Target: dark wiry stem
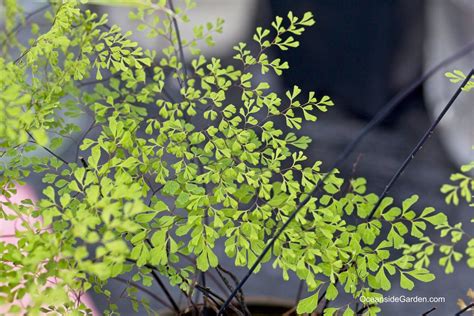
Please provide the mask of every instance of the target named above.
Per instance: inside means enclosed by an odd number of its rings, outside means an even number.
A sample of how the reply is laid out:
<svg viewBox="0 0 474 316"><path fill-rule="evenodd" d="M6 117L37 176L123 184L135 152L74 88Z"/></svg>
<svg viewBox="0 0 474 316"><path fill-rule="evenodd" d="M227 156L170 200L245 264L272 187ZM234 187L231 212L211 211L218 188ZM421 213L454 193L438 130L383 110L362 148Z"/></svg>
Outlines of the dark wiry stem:
<svg viewBox="0 0 474 316"><path fill-rule="evenodd" d="M457 316L461 315L463 314L470 309L474 307L474 303L472 303L470 304L454 315Z"/></svg>
<svg viewBox="0 0 474 316"><path fill-rule="evenodd" d="M415 157L416 155L426 142L432 135L435 129L461 93L463 88L469 81L474 72L474 69L472 69L466 78L458 88L454 94L438 116L406 158L405 160L390 180L383 191L379 196L378 202L376 204L369 215L367 219L371 219L380 205L383 199L387 194L396 181L397 181L408 165Z"/></svg>
<svg viewBox="0 0 474 316"><path fill-rule="evenodd" d="M220 265L218 265L216 270L226 286L229 290L231 292L233 291L233 287L229 284L228 280L222 275L221 271L226 274L230 276L237 286L240 282L235 275L231 272L225 269ZM241 289L236 297L245 315L251 315L251 314L247 307L245 303L244 295L242 290Z"/></svg>
<svg viewBox="0 0 474 316"><path fill-rule="evenodd" d="M94 127L95 123L96 123L95 120L94 120L89 127L84 133L81 137L77 143L77 145L75 155L76 159L75 157L76 162L76 164L79 158L79 153L80 147L84 140L90 132Z"/></svg>
<svg viewBox="0 0 474 316"><path fill-rule="evenodd" d="M186 91L187 89L187 76L186 61L185 59L183 47L178 24L176 17L173 15L171 17L174 27L175 30L180 57L183 69L183 74L184 76L183 81L183 85ZM168 2L170 9L174 14L175 12L174 6L172 0L169 0Z"/></svg>
<svg viewBox="0 0 474 316"><path fill-rule="evenodd" d="M195 288L201 292L205 295L211 295L223 302L226 300L214 292L213 292L208 288L206 288L196 283ZM232 305L230 305L230 308L238 315L243 315L241 312Z"/></svg>
<svg viewBox="0 0 474 316"><path fill-rule="evenodd" d="M163 291L165 295L171 304L173 309L179 314L180 310L177 304L167 289L164 284L156 273L156 268L150 265L145 265L145 267L149 268L152 272L152 274L154 278L157 282L159 286ZM126 261L134 263L136 263L136 261L132 259L127 259Z"/></svg>
<svg viewBox="0 0 474 316"><path fill-rule="evenodd" d="M372 306L374 305L367 305L363 307L356 312L356 315L362 315L366 310Z"/></svg>
<svg viewBox="0 0 474 316"><path fill-rule="evenodd" d="M166 307L171 309L173 308L162 299L146 288L142 286L131 281L129 281L119 277L115 277L114 280L134 287L147 294L158 302L165 306Z"/></svg>
<svg viewBox="0 0 474 316"><path fill-rule="evenodd" d="M167 289L164 284L159 277L155 271L156 270L152 270L152 272L151 272L154 278L157 282L165 294L167 298L173 306L173 308L175 311L175 312L179 314L180 312L180 310L177 304Z"/></svg>
<svg viewBox="0 0 474 316"><path fill-rule="evenodd" d="M30 136L31 140L29 142L33 143L39 146L45 150L53 156L64 163L65 165L70 164L65 159L58 155L48 148L44 146L39 144L35 141L33 135L28 131L25 132Z"/></svg>
<svg viewBox="0 0 474 316"><path fill-rule="evenodd" d="M423 313L422 316L425 316L436 310L436 307L434 307L429 310Z"/></svg>

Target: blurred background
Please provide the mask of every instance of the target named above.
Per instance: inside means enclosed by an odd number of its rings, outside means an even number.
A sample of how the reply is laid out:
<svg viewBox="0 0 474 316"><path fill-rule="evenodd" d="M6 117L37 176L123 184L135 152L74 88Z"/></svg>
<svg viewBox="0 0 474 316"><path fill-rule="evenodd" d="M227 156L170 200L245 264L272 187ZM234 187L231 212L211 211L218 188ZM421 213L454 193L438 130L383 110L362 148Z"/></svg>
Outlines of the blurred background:
<svg viewBox="0 0 474 316"><path fill-rule="evenodd" d="M267 0L198 0L197 8L190 12L191 24L181 26L184 38L191 33L191 25L221 18L225 20L223 35L215 36L216 46L204 49L204 55L220 57L225 62L232 63L233 45L241 40L249 42L256 26L269 26L275 15L285 16L290 10L299 15L306 11L313 11L317 24L302 35L300 47L286 52L271 52L274 56L289 61L290 69L281 77L266 77L272 86L282 91L295 84L307 91L314 90L320 96L326 94L334 99L336 106L320 117L316 123L306 124L300 133L313 137L310 160L322 160L327 167L341 152L344 147L393 96L408 86L434 65L474 41L474 0ZM367 177L369 191L379 194L391 177L457 88L444 77L444 72L459 69L467 73L474 65L474 53L471 52L437 73L411 95L360 144L341 169L345 177ZM415 193L421 196L419 207L429 205L445 211L453 222L464 221L466 230L472 232L472 208L446 206L439 189L459 166L474 159L471 148L474 143L474 99L472 95L462 94L435 133L390 192L395 199L404 199ZM466 267L465 263L456 263L454 275L447 275L434 263L432 267L438 279L428 284L418 283L412 293L395 287L386 295L427 296L446 296L446 303L406 304L387 303L382 306L385 315L419 315L433 307L438 309L429 315L452 315L457 308L456 301L474 286L474 272ZM294 278L289 282L282 282L281 273L267 264L261 273L252 277L243 290L247 297L263 297L295 302L300 283ZM110 24L117 23L127 30L132 28L126 8L92 6L91 10L110 13ZM145 47L159 49L161 43L135 37ZM119 296L125 286L118 283L110 285L113 295ZM93 297L99 310L103 310L107 303L103 298ZM44 4L23 1L28 12ZM124 315L133 315L128 302L118 303L124 310ZM33 177L32 182L41 191L41 179ZM88 118L83 118L83 125L87 126ZM229 260L224 266L233 264Z"/></svg>

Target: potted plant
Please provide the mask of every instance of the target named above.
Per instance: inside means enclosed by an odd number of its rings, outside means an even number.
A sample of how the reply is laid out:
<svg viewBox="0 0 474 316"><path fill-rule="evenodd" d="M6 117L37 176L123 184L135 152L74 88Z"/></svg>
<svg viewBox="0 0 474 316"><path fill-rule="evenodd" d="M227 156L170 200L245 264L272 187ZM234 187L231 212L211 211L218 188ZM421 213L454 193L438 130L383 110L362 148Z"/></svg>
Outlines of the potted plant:
<svg viewBox="0 0 474 316"><path fill-rule="evenodd" d="M2 35L0 96L1 194L6 198L1 202L0 217L10 221L21 221L16 243L0 242L0 304L10 307L9 313L32 314L87 314L92 312L80 299L90 290L110 297L106 282L126 276L127 291L134 307L154 312L147 301L135 297L141 290L159 301L168 298L172 313L245 315L257 313L246 302L232 267L222 267L215 251L216 242L224 242L226 255L234 260L235 267L248 267L257 272L265 262L282 271L283 281L291 277L301 279L308 293L290 313L359 314L375 315L381 311L377 304L359 304L359 297L378 299L398 281L403 289L413 290L414 281L430 282L435 277L428 269L429 259L438 248L445 255L442 264L449 268L451 261L460 259L460 253L429 242L424 232L431 226L456 243L466 234L459 225L450 226L445 215L430 208L416 210L417 195L395 205L392 198L379 199L376 194L366 192L365 179L343 179L336 170L325 170L322 163L304 155L312 139L297 132L303 122L316 122L318 114L334 104L329 97L312 92L304 93L296 86L282 95L273 91L264 76L271 71L279 75L290 66L283 60L270 58L269 49L289 50L298 47L298 36L314 24L313 14L278 16L269 29L257 27L252 44L235 44L235 63L227 66L219 59L201 55L198 42L213 43L212 33L222 31L222 21L194 27L194 38L182 39L178 26L188 20L185 12L196 4L186 0L184 8L175 8L172 1L107 1L129 7L131 20L139 21L138 29L150 38L163 37L168 44L159 51L142 50L130 37L132 32L107 23L107 16L99 16L84 7L83 1L52 2L42 9L50 26L45 30L31 23L32 39L26 44L17 39L18 17L28 26L29 21L15 1L6 1L6 31ZM32 172L40 174L47 186L38 202L27 198L15 203L11 198ZM224 293L202 283L213 271L220 275ZM73 137L77 144L65 156L56 153L62 142ZM188 299L182 306L176 303L166 284L178 289ZM74 119L86 113L92 117L91 124L84 129ZM107 315L120 313L112 297ZM147 288L157 283L163 290L158 296ZM30 155L36 150L47 152L46 156ZM29 303L21 307L18 302L28 296ZM341 305L337 297L350 297ZM284 129L277 125L278 120L285 121ZM200 292L199 302L193 295Z"/></svg>

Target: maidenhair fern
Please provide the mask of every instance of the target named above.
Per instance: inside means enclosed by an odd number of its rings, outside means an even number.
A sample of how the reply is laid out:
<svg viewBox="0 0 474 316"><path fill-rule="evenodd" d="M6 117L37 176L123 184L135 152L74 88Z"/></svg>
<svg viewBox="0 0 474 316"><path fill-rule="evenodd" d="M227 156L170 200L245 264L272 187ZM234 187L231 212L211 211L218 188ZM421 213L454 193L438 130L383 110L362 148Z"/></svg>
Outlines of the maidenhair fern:
<svg viewBox="0 0 474 316"><path fill-rule="evenodd" d="M417 209L415 195L398 204L386 197L373 215L369 216L378 200L377 195L366 192L366 181L361 178L345 180L337 171L324 170L321 162L308 157L306 151L312 139L297 132L303 124L312 123L334 103L329 97L315 92L302 92L298 85L281 95L272 89L265 76L271 72L278 75L290 67L286 61L271 58L270 49L289 50L299 46L298 37L315 23L311 12L299 17L290 12L285 18L277 16L270 29L258 28L253 38L257 45L235 44L234 64L200 54L201 42L214 45L213 34L222 32L222 20L194 27L194 38L182 39L176 24L189 21L186 12L196 4L187 0L184 8L175 9L166 1L94 1L103 4L122 4L130 7L130 19L138 22L138 30L150 38L163 37L167 44L156 51L143 50L132 38L132 31L108 24L107 16L100 16L86 9L77 1L52 2L44 17L49 24L47 31L31 24L33 39L23 44L12 30L24 12L15 1L5 1L8 17L2 43L0 94L1 192L7 199L1 202L0 217L9 220L42 218L32 224L24 223L17 233L18 244L0 243L2 258L0 264L0 304L10 304L12 313L21 311L15 301L29 295L28 313L52 312L80 314L89 311L74 299L90 289L111 296L104 286L110 279L132 272L132 281L150 287L157 273L190 295L200 287L194 282L196 274L218 267L220 259L215 252L216 242L223 241L226 255L234 259L235 266L251 267L262 252L267 241L324 178L321 198L310 198L261 263L269 262L282 272L284 281L294 276L304 281L311 295L298 304L298 313L313 312L322 298L334 302L342 291L356 299L348 304L327 307L325 315L332 315L339 311L352 316L355 302L360 296L377 297L398 281L403 289L412 290L416 281L429 282L435 278L428 270L435 249L445 255L440 263L450 273L452 260L460 260L462 256L449 242L456 243L465 235L460 225L449 226L446 215L431 208ZM25 183L31 172L41 174L46 187L39 201L9 202L20 184ZM64 139L73 137L77 143L69 160L56 153ZM438 229L443 237L449 237L446 245L435 244L425 236L428 228ZM72 119L85 114L92 116L92 124L86 128L79 127ZM377 314L381 308L370 304L364 312L370 315ZM29 155L33 150L46 150L47 156ZM112 302L106 314L117 314L117 306ZM147 301L134 299L134 309L137 301L150 310ZM136 288L129 287L129 295L136 296ZM461 195L466 198L466 189L462 186Z"/></svg>

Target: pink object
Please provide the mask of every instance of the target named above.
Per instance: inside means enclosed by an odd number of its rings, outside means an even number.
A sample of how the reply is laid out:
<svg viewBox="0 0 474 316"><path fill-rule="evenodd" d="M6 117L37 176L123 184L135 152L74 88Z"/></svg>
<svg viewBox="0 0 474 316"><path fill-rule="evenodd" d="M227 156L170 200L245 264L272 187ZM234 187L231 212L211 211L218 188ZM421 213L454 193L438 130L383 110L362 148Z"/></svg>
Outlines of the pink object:
<svg viewBox="0 0 474 316"><path fill-rule="evenodd" d="M8 221L0 218L0 237L1 241L12 244L16 244L17 240L15 236L16 232L24 230L22 226L23 220L17 219L13 221ZM19 203L23 200L28 199L35 200L37 199L33 190L27 186L17 186L17 194L11 197L8 201L14 203ZM32 225L36 221L36 219L28 218L28 222ZM0 196L0 201L4 202L8 200L4 196ZM6 210L6 214L14 214L12 211Z"/></svg>
<svg viewBox="0 0 474 316"><path fill-rule="evenodd" d="M21 224L26 220L29 224L33 224L38 221L38 219L30 218L25 218L21 219L17 219L13 221L8 221L0 218L0 241L12 244L16 244L17 240L16 233L25 229ZM36 193L28 186L17 186L17 194L11 197L8 201L14 203L20 203L22 200L31 199L32 201L37 200ZM92 310L94 316L98 316L100 315L89 296L86 294L80 297L79 299ZM7 306L0 306L0 315L8 316L7 312L10 308ZM27 306L29 302L29 298L27 296L17 303L22 306ZM8 200L4 196L0 196L0 201L4 201ZM72 293L71 298L78 299ZM6 210L7 213L14 213L10 210ZM49 281L55 283L54 279Z"/></svg>

